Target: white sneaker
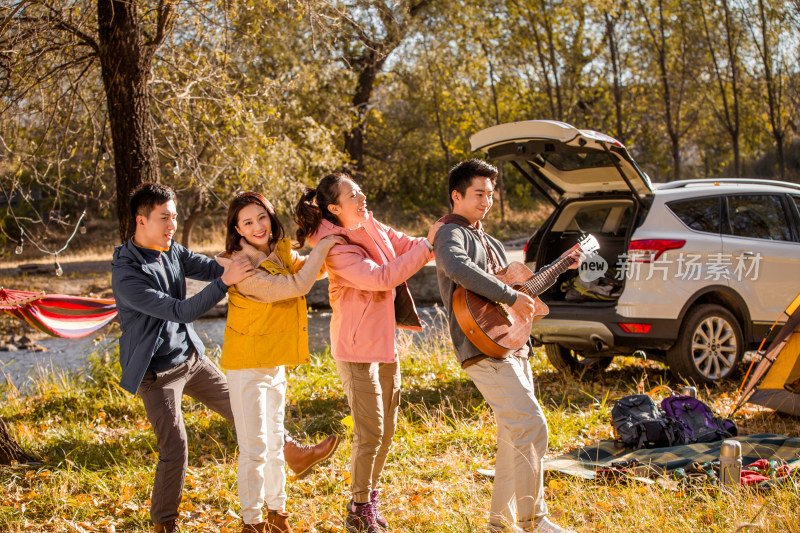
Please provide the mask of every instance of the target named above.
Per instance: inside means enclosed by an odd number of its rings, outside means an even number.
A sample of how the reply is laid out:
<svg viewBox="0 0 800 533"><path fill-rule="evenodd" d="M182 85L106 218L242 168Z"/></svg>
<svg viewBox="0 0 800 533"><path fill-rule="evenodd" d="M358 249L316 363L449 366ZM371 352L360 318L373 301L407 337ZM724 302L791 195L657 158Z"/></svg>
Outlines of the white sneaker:
<svg viewBox="0 0 800 533"><path fill-rule="evenodd" d="M577 533L575 530L565 529L552 522L546 517L545 517L540 520L534 524L533 533Z"/></svg>
<svg viewBox="0 0 800 533"><path fill-rule="evenodd" d="M527 530L525 530L517 526L495 526L490 524L488 528L488 533L526 533Z"/></svg>
<svg viewBox="0 0 800 533"><path fill-rule="evenodd" d="M527 530L521 528L517 526L497 526L493 524L489 524L489 530L488 528L489 533L526 533Z"/></svg>

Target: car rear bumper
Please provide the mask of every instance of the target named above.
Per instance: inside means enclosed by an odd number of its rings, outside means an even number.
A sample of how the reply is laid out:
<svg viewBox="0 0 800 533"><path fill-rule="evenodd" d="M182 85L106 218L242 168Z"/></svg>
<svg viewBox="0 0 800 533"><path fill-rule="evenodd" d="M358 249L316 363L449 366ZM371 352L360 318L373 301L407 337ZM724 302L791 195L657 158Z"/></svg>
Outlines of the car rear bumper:
<svg viewBox="0 0 800 533"><path fill-rule="evenodd" d="M633 319L609 312L607 307L600 313L593 313L589 310L559 310L551 308L550 314L533 325L531 335L535 342L548 344L553 343L586 353L612 352L621 353L630 353L638 349L666 350L674 344L678 336L680 324L679 320L656 319ZM648 333L630 333L623 330L619 323L628 324L633 322L650 326Z"/></svg>

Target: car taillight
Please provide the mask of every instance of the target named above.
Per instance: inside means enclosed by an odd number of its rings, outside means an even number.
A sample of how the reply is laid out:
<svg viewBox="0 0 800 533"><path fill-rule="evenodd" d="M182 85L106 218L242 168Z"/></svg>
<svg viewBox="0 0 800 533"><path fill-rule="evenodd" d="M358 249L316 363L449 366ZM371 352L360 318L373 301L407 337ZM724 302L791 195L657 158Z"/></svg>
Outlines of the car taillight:
<svg viewBox="0 0 800 533"><path fill-rule="evenodd" d="M529 242L526 242L523 249L523 254L526 255Z"/></svg>
<svg viewBox="0 0 800 533"><path fill-rule="evenodd" d="M631 323L619 323L620 328L627 333L644 334L648 333L651 328L651 324Z"/></svg>
<svg viewBox="0 0 800 533"><path fill-rule="evenodd" d="M686 241L681 239L644 239L640 240L631 241L628 248L628 262L636 262L649 263L658 259L663 252L672 249L678 249L684 246Z"/></svg>

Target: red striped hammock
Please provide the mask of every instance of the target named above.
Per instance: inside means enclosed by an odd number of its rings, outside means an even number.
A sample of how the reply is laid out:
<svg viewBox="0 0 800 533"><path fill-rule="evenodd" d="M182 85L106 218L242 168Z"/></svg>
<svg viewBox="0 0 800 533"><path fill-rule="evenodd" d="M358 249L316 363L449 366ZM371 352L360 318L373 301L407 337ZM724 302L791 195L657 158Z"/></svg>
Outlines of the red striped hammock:
<svg viewBox="0 0 800 533"><path fill-rule="evenodd" d="M117 315L116 307L114 298L91 298L56 294L48 295L44 293L12 290L0 287L0 310L25 321L35 328L52 336L67 338L79 338L90 334L104 326Z"/></svg>

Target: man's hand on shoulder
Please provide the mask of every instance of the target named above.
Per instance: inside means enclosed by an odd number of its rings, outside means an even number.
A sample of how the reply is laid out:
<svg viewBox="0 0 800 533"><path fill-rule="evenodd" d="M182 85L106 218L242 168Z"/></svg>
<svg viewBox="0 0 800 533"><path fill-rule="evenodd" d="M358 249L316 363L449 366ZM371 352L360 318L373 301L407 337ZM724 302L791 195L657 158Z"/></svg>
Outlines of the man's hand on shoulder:
<svg viewBox="0 0 800 533"><path fill-rule="evenodd" d="M518 314L524 317L528 321L533 316L535 308L535 303L533 299L525 293L517 291L517 298L515 302L511 307Z"/></svg>
<svg viewBox="0 0 800 533"><path fill-rule="evenodd" d="M231 262L225 266L221 279L224 284L228 286L234 285L251 276L256 272L246 255L241 254L235 256Z"/></svg>

